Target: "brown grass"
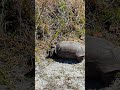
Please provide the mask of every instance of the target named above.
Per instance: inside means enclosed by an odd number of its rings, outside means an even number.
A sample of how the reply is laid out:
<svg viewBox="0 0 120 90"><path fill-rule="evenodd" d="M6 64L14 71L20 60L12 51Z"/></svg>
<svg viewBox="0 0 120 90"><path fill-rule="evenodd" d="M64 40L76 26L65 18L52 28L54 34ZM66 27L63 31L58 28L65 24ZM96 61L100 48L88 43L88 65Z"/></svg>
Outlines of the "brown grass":
<svg viewBox="0 0 120 90"><path fill-rule="evenodd" d="M41 40L42 41L46 43L45 45L47 44L49 46L53 43L56 42L63 40L72 40L74 41L80 39L81 36L85 34L85 27L84 29L85 21L85 2L82 0L38 0L34 1L36 2L36 32L41 32L39 33L41 37L38 40L37 38L37 43L41 44L40 46L42 46ZM35 47L38 48L40 47Z"/></svg>

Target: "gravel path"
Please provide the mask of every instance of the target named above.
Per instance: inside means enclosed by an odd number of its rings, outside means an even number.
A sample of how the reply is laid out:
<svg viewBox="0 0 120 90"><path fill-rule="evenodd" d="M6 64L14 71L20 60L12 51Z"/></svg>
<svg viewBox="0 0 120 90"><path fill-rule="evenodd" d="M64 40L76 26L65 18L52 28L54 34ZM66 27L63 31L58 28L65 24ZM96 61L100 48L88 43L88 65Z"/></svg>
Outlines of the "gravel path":
<svg viewBox="0 0 120 90"><path fill-rule="evenodd" d="M84 81L85 77L84 75L85 75L84 69L85 69L84 65L85 67L85 63L84 59L81 63L77 63L71 62L70 64L68 63L69 61L67 62L59 62L55 61L52 59L45 59L45 57L43 61L42 59L39 64L36 62L35 80L35 86L36 90L85 90L85 79ZM58 60L61 61L68 61L66 60ZM70 60L70 61L74 61L75 60Z"/></svg>

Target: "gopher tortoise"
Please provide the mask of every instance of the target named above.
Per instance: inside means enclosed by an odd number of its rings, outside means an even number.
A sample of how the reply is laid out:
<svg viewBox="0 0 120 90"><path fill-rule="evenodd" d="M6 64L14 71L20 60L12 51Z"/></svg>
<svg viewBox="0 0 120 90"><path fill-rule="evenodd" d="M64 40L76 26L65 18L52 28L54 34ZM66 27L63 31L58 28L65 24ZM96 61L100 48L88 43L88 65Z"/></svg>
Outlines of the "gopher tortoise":
<svg viewBox="0 0 120 90"><path fill-rule="evenodd" d="M86 63L89 62L93 62L97 64L101 70L105 73L116 70L120 70L120 48L116 46L110 42L104 39L91 36L86 36L86 44L85 42L86 54L85 52L86 56Z"/></svg>
<svg viewBox="0 0 120 90"><path fill-rule="evenodd" d="M93 76L93 78L98 75L102 75L99 77L102 77L102 79L108 79L105 81L110 81L108 80L110 76L111 79L111 74L114 75L114 71L116 74L116 71L120 71L120 48L116 46L110 42L104 39L91 36L86 36L85 41L86 41L85 44L85 49L86 49L85 53L86 69L85 68L86 72L86 77L91 76ZM92 72L94 73L91 73Z"/></svg>
<svg viewBox="0 0 120 90"><path fill-rule="evenodd" d="M79 61L80 62L83 58L85 55L85 46L82 44L78 42L72 41L62 41L55 46L55 47L50 50L49 55L51 57L57 56L58 58L71 59L75 59Z"/></svg>

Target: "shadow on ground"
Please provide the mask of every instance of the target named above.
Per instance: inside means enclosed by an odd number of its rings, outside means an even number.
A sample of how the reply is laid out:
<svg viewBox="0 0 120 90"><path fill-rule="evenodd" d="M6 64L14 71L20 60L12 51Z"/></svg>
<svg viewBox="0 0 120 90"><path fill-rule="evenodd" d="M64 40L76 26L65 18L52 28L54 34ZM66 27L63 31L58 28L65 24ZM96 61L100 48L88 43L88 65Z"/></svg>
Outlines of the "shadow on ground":
<svg viewBox="0 0 120 90"><path fill-rule="evenodd" d="M80 63L78 60L74 59L67 59L63 58L65 59L61 58L57 57L58 56L51 57L47 56L46 58L50 58L57 62L62 63L71 64L75 64ZM82 60L81 59L81 61L82 61Z"/></svg>
<svg viewBox="0 0 120 90"><path fill-rule="evenodd" d="M85 57L83 55L79 60L79 61L76 59L71 59L65 58L61 58L57 56L50 57L48 56L45 58L50 58L57 62L61 63L72 64L76 64L81 63L84 59L85 61Z"/></svg>
<svg viewBox="0 0 120 90"><path fill-rule="evenodd" d="M81 63L75 59L62 59L54 58L55 61L61 63L74 64Z"/></svg>

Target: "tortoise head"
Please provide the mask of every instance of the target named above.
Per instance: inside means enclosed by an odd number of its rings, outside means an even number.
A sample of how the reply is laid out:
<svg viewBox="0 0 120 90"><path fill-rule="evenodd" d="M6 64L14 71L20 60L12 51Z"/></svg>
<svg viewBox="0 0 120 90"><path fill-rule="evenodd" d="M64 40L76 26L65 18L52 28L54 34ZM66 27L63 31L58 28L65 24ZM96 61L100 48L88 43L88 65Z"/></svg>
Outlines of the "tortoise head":
<svg viewBox="0 0 120 90"><path fill-rule="evenodd" d="M55 50L55 46L51 46L51 47L47 52L47 56L48 58L52 58L54 56Z"/></svg>

